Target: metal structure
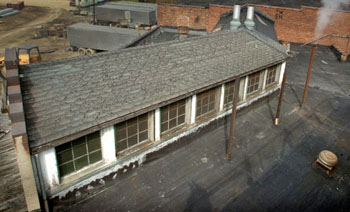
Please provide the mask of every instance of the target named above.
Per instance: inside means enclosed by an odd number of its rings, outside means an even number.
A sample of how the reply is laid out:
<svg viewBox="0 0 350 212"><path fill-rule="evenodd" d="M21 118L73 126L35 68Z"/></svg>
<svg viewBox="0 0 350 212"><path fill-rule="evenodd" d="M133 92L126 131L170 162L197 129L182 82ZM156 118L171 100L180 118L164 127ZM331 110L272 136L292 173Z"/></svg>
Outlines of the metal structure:
<svg viewBox="0 0 350 212"><path fill-rule="evenodd" d="M134 7L139 8L149 8L156 11L156 18L157 16L157 6L159 5L152 3L135 2L131 1L119 1L115 2L109 2L105 4L107 4L118 5Z"/></svg>
<svg viewBox="0 0 350 212"><path fill-rule="evenodd" d="M119 49L124 47L131 43L138 38L138 30L132 29L121 28L102 26L86 24L75 24L67 27L67 32L69 45L75 49L80 49L82 54L84 50L88 53L93 53L97 50L101 50L106 51ZM145 33L145 31L141 30L141 34Z"/></svg>
<svg viewBox="0 0 350 212"><path fill-rule="evenodd" d="M157 21L156 14L156 10L153 8L147 7L131 6L125 5L109 4L96 7L96 18L99 23L103 25L108 24L125 22L130 25L149 25L147 26L155 25Z"/></svg>
<svg viewBox="0 0 350 212"><path fill-rule="evenodd" d="M309 65L308 69L307 78L305 84L304 92L302 101L302 105L300 106L304 107L304 106L306 99L308 89L309 81L310 81L312 68L314 57L315 52L317 48L316 46L312 46L312 51Z"/></svg>

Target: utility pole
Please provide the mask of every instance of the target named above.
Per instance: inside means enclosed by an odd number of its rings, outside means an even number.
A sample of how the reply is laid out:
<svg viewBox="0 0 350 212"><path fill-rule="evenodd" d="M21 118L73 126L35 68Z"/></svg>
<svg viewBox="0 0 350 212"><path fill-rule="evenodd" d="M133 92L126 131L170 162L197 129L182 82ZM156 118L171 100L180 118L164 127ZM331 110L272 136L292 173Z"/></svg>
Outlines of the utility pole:
<svg viewBox="0 0 350 212"><path fill-rule="evenodd" d="M240 77L239 77L235 80L234 85L235 83L234 98L232 104L232 111L230 128L229 141L227 145L227 151L226 158L227 160L231 160L232 156L232 151L234 132L235 124L237 108L237 104L239 99L239 93L240 81Z"/></svg>
<svg viewBox="0 0 350 212"><path fill-rule="evenodd" d="M278 104L277 109L276 116L274 121L274 125L277 126L279 123L279 119L281 106L284 92L285 88L285 84L287 73L286 75L286 71L284 71L284 72L281 88Z"/></svg>
<svg viewBox="0 0 350 212"><path fill-rule="evenodd" d="M307 78L305 84L304 93L302 101L302 109L304 106L307 94L309 82L310 80L312 68L314 57L315 52L317 48L314 44L312 47L311 58L310 56L310 61L308 69Z"/></svg>

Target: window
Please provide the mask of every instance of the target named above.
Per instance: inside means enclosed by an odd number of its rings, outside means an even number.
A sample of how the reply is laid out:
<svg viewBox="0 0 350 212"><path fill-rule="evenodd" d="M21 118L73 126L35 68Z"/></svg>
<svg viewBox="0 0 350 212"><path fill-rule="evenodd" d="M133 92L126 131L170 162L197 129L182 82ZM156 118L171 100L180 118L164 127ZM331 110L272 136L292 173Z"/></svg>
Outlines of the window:
<svg viewBox="0 0 350 212"><path fill-rule="evenodd" d="M250 75L249 74L248 83L247 94L250 94L255 92L258 91L259 87L260 76L260 72L255 72L257 73L254 73Z"/></svg>
<svg viewBox="0 0 350 212"><path fill-rule="evenodd" d="M100 131L82 137L75 140L56 147L57 160L59 169L60 176L62 177L79 170L89 165L97 162L102 159L101 145L100 136Z"/></svg>
<svg viewBox="0 0 350 212"><path fill-rule="evenodd" d="M161 109L161 133L163 133L172 129L185 123L185 110L186 102L185 100L181 100L179 101L174 103L163 107Z"/></svg>
<svg viewBox="0 0 350 212"><path fill-rule="evenodd" d="M266 86L273 84L275 82L277 70L277 66L272 66L274 67L270 67L267 72L266 82Z"/></svg>
<svg viewBox="0 0 350 212"><path fill-rule="evenodd" d="M216 94L216 88L215 88L208 91L203 92L197 95L196 116L196 117L200 117L204 115L208 114L215 111L216 110L215 106Z"/></svg>
<svg viewBox="0 0 350 212"><path fill-rule="evenodd" d="M224 106L227 107L231 105L234 97L234 92L235 86L234 81L230 82L225 84L224 97Z"/></svg>
<svg viewBox="0 0 350 212"><path fill-rule="evenodd" d="M146 114L139 116L115 125L116 149L117 154L122 151L138 144L144 141L148 140L148 115L146 112Z"/></svg>

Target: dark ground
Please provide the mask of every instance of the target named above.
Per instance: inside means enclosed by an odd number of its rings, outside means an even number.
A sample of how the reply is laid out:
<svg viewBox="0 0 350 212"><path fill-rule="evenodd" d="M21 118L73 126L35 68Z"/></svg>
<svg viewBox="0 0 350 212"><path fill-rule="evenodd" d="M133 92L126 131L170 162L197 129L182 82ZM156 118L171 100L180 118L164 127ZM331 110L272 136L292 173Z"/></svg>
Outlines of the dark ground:
<svg viewBox="0 0 350 212"><path fill-rule="evenodd" d="M225 159L225 144L229 130L229 118L225 118L213 123L199 132L168 147L155 154L150 155L142 166L120 174L113 180L111 176L105 178L105 186L95 182L93 189L89 190L84 187L56 205L55 209L64 208L69 211L267 211L350 211L350 67L350 63L340 63L332 52L326 47L319 47L317 51L305 109L299 110L311 50L310 46L301 48L295 44L292 48L294 56L287 63L287 83L279 127L272 126L277 103L277 97L271 98L240 113L236 122L236 143L233 150L233 158L230 162ZM330 177L312 165L320 151L325 149L331 150L338 155L339 163Z"/></svg>

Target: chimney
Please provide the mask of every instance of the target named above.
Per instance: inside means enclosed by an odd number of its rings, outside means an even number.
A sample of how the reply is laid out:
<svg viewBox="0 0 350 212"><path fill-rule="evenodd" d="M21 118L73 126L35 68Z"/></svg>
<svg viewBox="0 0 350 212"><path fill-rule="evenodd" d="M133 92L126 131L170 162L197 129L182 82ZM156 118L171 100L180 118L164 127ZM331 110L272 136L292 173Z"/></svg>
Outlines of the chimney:
<svg viewBox="0 0 350 212"><path fill-rule="evenodd" d="M252 30L256 29L255 28L254 15L254 7L248 6L247 12L247 16L246 19L244 23L247 28L247 29Z"/></svg>
<svg viewBox="0 0 350 212"><path fill-rule="evenodd" d="M240 17L240 13L241 7L238 5L234 5L233 18L233 19L230 23L230 31L236 30L237 29L241 26Z"/></svg>

